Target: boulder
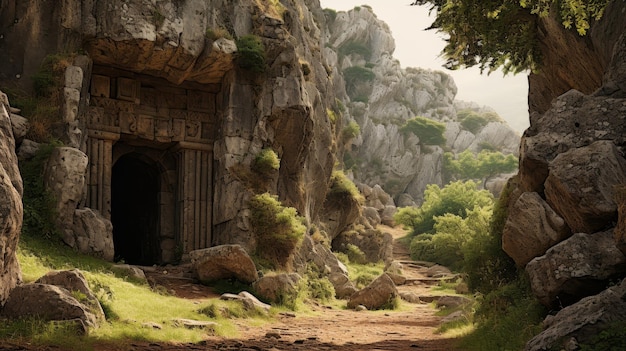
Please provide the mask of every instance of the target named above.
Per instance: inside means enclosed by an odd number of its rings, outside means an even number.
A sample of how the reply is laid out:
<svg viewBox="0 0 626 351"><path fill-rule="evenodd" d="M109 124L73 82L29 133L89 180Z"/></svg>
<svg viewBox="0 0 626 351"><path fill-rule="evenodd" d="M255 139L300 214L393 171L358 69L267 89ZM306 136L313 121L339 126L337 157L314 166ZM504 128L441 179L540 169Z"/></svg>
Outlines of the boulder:
<svg viewBox="0 0 626 351"><path fill-rule="evenodd" d="M535 258L526 265L526 271L529 277L532 290L534 294L543 305L551 307L560 305L567 306L585 297L597 293L607 286L609 280L622 274L626 265L626 256L615 246L612 230L593 234L576 233L566 240L550 248L545 255Z"/></svg>
<svg viewBox="0 0 626 351"><path fill-rule="evenodd" d="M347 304L348 308L354 309L357 306L362 305L366 307L370 310L379 309L383 308L391 302L395 298L398 296L398 291L392 280L388 275L383 273L382 275L377 278L366 287L354 293L350 298Z"/></svg>
<svg viewBox="0 0 626 351"><path fill-rule="evenodd" d="M329 275L329 280L332 284L334 288L335 292L335 297L339 299L344 299L348 298L354 294L357 290L353 283L349 279L348 274L338 273L333 273Z"/></svg>
<svg viewBox="0 0 626 351"><path fill-rule="evenodd" d="M570 234L569 229L562 218L552 210L552 209L536 192L525 192L519 197L510 210L514 215L508 217L503 231L502 240L502 249L515 261L518 266L523 267L531 260L536 257L543 255L549 248L567 238Z"/></svg>
<svg viewBox="0 0 626 351"><path fill-rule="evenodd" d="M113 268L118 271L125 275L137 280L147 282L147 278L144 271L141 269L139 267L127 264L116 264L118 265L113 265Z"/></svg>
<svg viewBox="0 0 626 351"><path fill-rule="evenodd" d="M15 114L11 113L10 116L14 137L17 144L20 144L27 133L30 127L27 119L20 115Z"/></svg>
<svg viewBox="0 0 626 351"><path fill-rule="evenodd" d="M421 299L420 299L419 295L416 294L412 292L400 292L400 297L404 300L410 303L416 303L414 304L422 303Z"/></svg>
<svg viewBox="0 0 626 351"><path fill-rule="evenodd" d="M238 294L226 293L221 295L220 298L221 300L232 301L240 301L247 310L251 310L255 308L258 308L268 313L271 307L271 306L260 301L255 296L250 293L246 291L243 291Z"/></svg>
<svg viewBox="0 0 626 351"><path fill-rule="evenodd" d="M246 251L239 245L221 245L205 249L191 251L189 255L192 265L192 269L200 281L205 282L209 282L224 279L234 278L244 283L251 283L255 281L259 278L256 266Z"/></svg>
<svg viewBox="0 0 626 351"><path fill-rule="evenodd" d="M52 151L46 165L44 172L44 183L48 191L50 191L56 203L56 210L58 214L57 221L62 228L67 228L69 224L73 223L74 213L83 197L83 193L85 188L85 180L88 162L88 158L86 154L76 148L66 147L57 147Z"/></svg>
<svg viewBox="0 0 626 351"><path fill-rule="evenodd" d="M61 271L51 271L36 281L34 283L58 286L67 290L75 296L75 292L81 293L80 294L79 302L88 307L89 311L100 321L104 321L105 317L104 312L98 300L89 287L87 281L82 273L76 269L71 270Z"/></svg>
<svg viewBox="0 0 626 351"><path fill-rule="evenodd" d="M296 273L282 273L280 274L265 276L253 283L253 287L259 296L267 301L274 302L282 302L285 297L292 295L297 295L298 285L302 277Z"/></svg>
<svg viewBox="0 0 626 351"><path fill-rule="evenodd" d="M22 199L22 180L18 168L17 158L15 152L15 144L9 115L7 111L8 101L0 103L0 307L6 302L12 289L21 281L21 275L16 253L19 236L22 225L23 210ZM7 96L0 92L0 99Z"/></svg>
<svg viewBox="0 0 626 351"><path fill-rule="evenodd" d="M98 317L91 312L89 307L83 304L74 297L71 292L66 289L53 285L34 283L19 286L13 289L7 301L2 310L2 315L9 318L24 318L33 317L51 321L80 319L84 323L90 327L98 327Z"/></svg>
<svg viewBox="0 0 626 351"><path fill-rule="evenodd" d="M624 298L626 294L626 279L618 285L609 288L596 295L584 298L575 304L564 308L555 315L546 317L543 323L544 330L533 338L526 344L525 351L558 350L563 348L562 341L568 342L574 338L577 344L587 343L591 342L593 337L597 337L601 332L615 323L620 323L626 320L626 302Z"/></svg>
<svg viewBox="0 0 626 351"><path fill-rule="evenodd" d="M113 261L114 257L113 227L111 221L105 218L98 212L89 208L75 209L73 227L65 229L63 239L65 243L83 253L92 255L108 261Z"/></svg>
<svg viewBox="0 0 626 351"><path fill-rule="evenodd" d="M613 142L606 140L601 140L584 147L576 148L560 154L550 163L548 176L545 183L545 192L546 200L556 212L560 214L573 232L591 233L606 229L608 223L616 219L617 206L614 200L614 187L621 184L626 184L626 162Z"/></svg>

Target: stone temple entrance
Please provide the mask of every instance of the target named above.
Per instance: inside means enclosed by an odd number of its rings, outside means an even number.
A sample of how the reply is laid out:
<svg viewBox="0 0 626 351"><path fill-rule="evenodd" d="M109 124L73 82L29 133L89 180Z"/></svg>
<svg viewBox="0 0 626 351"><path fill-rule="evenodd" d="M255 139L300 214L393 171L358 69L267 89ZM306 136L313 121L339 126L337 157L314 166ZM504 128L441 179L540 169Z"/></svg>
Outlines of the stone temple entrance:
<svg viewBox="0 0 626 351"><path fill-rule="evenodd" d="M175 262L183 253L211 246L212 232L213 166L213 145L217 128L217 95L221 89L218 85L187 83L175 85L162 79L106 67L94 66L90 89L90 104L86 118L88 135L86 148L89 159L87 202L90 207L98 210L113 222L115 257L130 263L147 265Z"/></svg>
<svg viewBox="0 0 626 351"><path fill-rule="evenodd" d="M148 160L143 160L140 154L130 154L122 157L114 165L112 171L112 191L111 220L113 224L113 230L115 253L115 260L132 264L149 265L160 261L160 242L158 232L159 209L158 204L159 176L157 166Z"/></svg>

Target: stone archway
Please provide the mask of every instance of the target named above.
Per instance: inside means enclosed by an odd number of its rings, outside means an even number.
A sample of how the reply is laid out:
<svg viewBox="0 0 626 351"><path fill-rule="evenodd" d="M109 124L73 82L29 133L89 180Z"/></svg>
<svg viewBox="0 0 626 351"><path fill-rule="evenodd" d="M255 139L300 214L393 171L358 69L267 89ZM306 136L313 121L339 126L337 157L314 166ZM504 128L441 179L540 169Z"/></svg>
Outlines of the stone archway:
<svg viewBox="0 0 626 351"><path fill-rule="evenodd" d="M137 154L129 154L120 158L114 165L112 169L112 187L111 220L113 224L113 232L116 261L122 260L130 264L151 265L161 261L159 229L159 216L158 191L160 186L159 181L159 171L155 164Z"/></svg>

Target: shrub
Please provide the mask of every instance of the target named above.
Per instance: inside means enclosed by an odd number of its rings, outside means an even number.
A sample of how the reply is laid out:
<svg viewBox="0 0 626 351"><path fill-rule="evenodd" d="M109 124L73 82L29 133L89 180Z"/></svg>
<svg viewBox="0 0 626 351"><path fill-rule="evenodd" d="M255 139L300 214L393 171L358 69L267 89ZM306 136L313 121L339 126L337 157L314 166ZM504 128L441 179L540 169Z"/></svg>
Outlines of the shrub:
<svg viewBox="0 0 626 351"><path fill-rule="evenodd" d="M360 133L360 127L357 122L352 120L348 124L342 131L342 139L346 142L357 137Z"/></svg>
<svg viewBox="0 0 626 351"><path fill-rule="evenodd" d="M221 38L224 38L232 40L233 39L232 35L228 32L228 30L221 28L211 29L213 28L207 28L206 33L207 40L208 39L214 41Z"/></svg>
<svg viewBox="0 0 626 351"><path fill-rule="evenodd" d="M487 119L480 115L476 113L472 113L467 116L461 121L461 126L466 130L476 135L482 128L488 124Z"/></svg>
<svg viewBox="0 0 626 351"><path fill-rule="evenodd" d="M252 165L252 169L260 174L265 176L269 176L280 168L280 160L277 155L275 151L270 148L266 148L261 150L257 156L256 156Z"/></svg>
<svg viewBox="0 0 626 351"><path fill-rule="evenodd" d="M399 223L412 228L412 235L416 235L422 233L434 233L435 217L447 214L453 214L463 218L467 217L468 210L472 210L475 206L482 207L493 205L493 197L488 190L477 190L477 183L470 181L463 182L458 181L450 183L443 188L439 188L436 184L429 185L425 191L424 196L424 202L421 207L414 209L402 209L394 215L394 220Z"/></svg>
<svg viewBox="0 0 626 351"><path fill-rule="evenodd" d="M346 56L353 54L357 54L363 57L366 61L370 59L371 54L371 50L364 45L358 42L354 41L350 41L339 47L338 53L341 55Z"/></svg>
<svg viewBox="0 0 626 351"><path fill-rule="evenodd" d="M275 268L289 268L291 257L297 247L307 228L302 224L304 219L298 215L295 208L283 206L278 200L276 196L273 196L268 193L254 196L249 202L251 213L251 222L257 237L257 244L256 255L265 260Z"/></svg>
<svg viewBox="0 0 626 351"><path fill-rule="evenodd" d="M360 82L372 82L375 78L375 74L371 69L360 66L353 66L346 68L343 72L344 80L346 81L346 85L354 85Z"/></svg>
<svg viewBox="0 0 626 351"><path fill-rule="evenodd" d="M254 35L245 35L236 40L237 50L236 61L241 68L249 70L258 73L264 72L266 69L266 59L265 48L260 38Z"/></svg>
<svg viewBox="0 0 626 351"><path fill-rule="evenodd" d="M430 145L443 145L446 141L443 135L445 128L445 124L420 116L417 116L408 120L399 130L412 133L420 139L420 143Z"/></svg>
<svg viewBox="0 0 626 351"><path fill-rule="evenodd" d="M354 201L359 202L363 202L363 197L354 183L347 177L343 171L339 170L333 171L331 176L330 195L342 198L348 198Z"/></svg>

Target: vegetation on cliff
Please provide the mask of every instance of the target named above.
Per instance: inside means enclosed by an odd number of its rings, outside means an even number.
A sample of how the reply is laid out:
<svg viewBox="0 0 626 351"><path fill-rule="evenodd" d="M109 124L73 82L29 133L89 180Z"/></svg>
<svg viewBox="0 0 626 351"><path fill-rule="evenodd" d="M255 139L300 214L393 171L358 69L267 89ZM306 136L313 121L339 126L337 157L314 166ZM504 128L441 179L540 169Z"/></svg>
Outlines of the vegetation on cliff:
<svg viewBox="0 0 626 351"><path fill-rule="evenodd" d="M447 68L454 69L478 65L481 70L493 71L501 67L504 72L518 73L529 69L534 70L539 69L541 62L541 53L538 24L539 17L547 17L553 7L558 9L563 26L576 29L580 35L584 35L589 28L591 22L601 17L609 0L580 1L576 0L558 0L489 1L471 0L456 1L440 0L416 0L413 4L431 4L431 10L435 10L437 15L430 28L446 33L449 37L443 51Z"/></svg>

